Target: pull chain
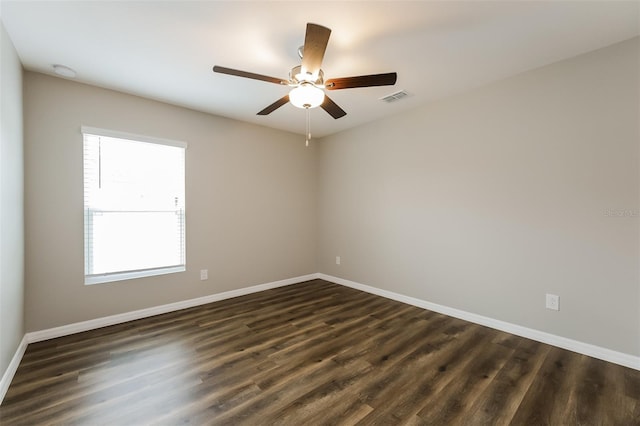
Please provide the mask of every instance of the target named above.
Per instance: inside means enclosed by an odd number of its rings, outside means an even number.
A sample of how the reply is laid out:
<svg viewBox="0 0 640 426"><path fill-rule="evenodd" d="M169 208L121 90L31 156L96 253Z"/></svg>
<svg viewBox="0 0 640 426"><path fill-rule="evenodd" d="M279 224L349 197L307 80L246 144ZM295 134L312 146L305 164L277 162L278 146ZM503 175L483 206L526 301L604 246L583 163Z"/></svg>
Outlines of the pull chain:
<svg viewBox="0 0 640 426"><path fill-rule="evenodd" d="M306 110L306 147L310 146L309 145L309 142L311 138L310 121L310 108L307 107Z"/></svg>

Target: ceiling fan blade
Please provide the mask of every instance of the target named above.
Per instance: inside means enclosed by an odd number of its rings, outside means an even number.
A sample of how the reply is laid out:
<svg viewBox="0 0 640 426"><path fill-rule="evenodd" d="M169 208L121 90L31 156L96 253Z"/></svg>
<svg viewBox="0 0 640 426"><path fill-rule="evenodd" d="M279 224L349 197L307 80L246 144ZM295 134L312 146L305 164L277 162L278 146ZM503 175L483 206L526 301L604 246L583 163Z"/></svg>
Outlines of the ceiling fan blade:
<svg viewBox="0 0 640 426"><path fill-rule="evenodd" d="M389 73L369 75L350 77L330 79L325 82L325 88L329 90L333 90L353 88L378 86L395 85L397 78L397 73L393 72L394 73Z"/></svg>
<svg viewBox="0 0 640 426"><path fill-rule="evenodd" d="M244 71L234 69L218 66L217 65L213 67L213 71L217 73L221 73L236 76L258 80L269 82L277 84L287 84L287 82L281 79L276 78L259 74L252 73Z"/></svg>
<svg viewBox="0 0 640 426"><path fill-rule="evenodd" d="M325 94L324 101L320 106L335 119L341 118L347 114L343 109L339 106Z"/></svg>
<svg viewBox="0 0 640 426"><path fill-rule="evenodd" d="M257 115L267 115L289 102L289 96L288 94L286 95L257 113Z"/></svg>
<svg viewBox="0 0 640 426"><path fill-rule="evenodd" d="M303 49L303 56L301 66L301 70L303 74L311 74L317 77L321 67L322 62L328 42L331 33L331 29L312 23L308 23L306 29L305 41Z"/></svg>

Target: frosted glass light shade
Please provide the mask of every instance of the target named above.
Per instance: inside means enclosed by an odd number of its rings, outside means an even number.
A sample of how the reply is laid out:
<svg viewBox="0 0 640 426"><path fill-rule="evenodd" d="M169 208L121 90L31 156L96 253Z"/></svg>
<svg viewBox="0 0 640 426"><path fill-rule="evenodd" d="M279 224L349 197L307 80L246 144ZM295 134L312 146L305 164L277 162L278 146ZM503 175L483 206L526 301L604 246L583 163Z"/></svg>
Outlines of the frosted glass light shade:
<svg viewBox="0 0 640 426"><path fill-rule="evenodd" d="M309 83L303 83L290 91L289 96L290 103L299 108L314 108L322 104L324 100L324 92L320 89Z"/></svg>

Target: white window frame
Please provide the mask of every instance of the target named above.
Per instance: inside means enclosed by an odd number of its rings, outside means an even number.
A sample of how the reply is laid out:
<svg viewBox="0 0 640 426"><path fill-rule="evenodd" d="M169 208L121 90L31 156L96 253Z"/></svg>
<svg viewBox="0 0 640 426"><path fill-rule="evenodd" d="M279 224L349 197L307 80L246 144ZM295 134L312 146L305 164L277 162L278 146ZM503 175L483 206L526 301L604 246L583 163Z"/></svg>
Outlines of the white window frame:
<svg viewBox="0 0 640 426"><path fill-rule="evenodd" d="M87 265L87 238L86 234L87 230L87 216L85 211L85 221L83 229L84 240L85 272L85 285L104 283L146 277L182 272L186 271L186 241L183 240L184 260L183 264L179 265L129 271L121 271L109 273L87 275L88 268ZM85 126L81 126L81 132L83 136L83 147L85 134L95 136L108 137L148 143L172 146L181 148L186 151L188 145L186 142L124 132ZM182 228L183 226L184 238L186 238L186 213L184 214ZM83 154L83 165L84 163L84 152ZM186 170L185 172L185 182L186 180Z"/></svg>

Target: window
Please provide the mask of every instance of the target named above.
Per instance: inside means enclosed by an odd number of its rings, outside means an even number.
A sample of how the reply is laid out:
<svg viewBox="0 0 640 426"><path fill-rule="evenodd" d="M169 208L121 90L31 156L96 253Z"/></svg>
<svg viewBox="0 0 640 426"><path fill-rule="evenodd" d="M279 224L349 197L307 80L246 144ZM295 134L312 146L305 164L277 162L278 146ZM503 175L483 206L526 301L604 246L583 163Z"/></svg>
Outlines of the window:
<svg viewBox="0 0 640 426"><path fill-rule="evenodd" d="M185 271L185 199L184 194L185 180L184 155L186 143L126 134L94 128L82 127L84 138L84 231L85 253L85 284L92 284Z"/></svg>

